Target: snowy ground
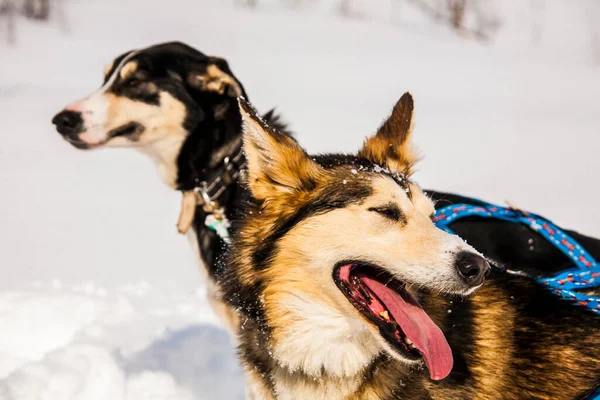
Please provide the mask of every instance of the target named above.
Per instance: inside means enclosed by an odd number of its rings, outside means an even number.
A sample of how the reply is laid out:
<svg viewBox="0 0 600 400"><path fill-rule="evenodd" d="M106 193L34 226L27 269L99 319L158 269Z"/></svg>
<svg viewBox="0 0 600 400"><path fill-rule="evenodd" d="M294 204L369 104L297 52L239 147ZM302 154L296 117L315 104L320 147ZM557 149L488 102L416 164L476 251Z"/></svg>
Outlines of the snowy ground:
<svg viewBox="0 0 600 400"><path fill-rule="evenodd" d="M204 301L204 287L186 239L175 232L180 197L161 185L149 161L127 150L80 152L67 145L52 129L49 118L65 104L99 86L104 66L123 50L165 40L183 40L205 52L226 57L256 106L264 110L276 104L310 151L352 151L373 131L405 89L413 93L417 106L415 139L425 157L417 177L422 186L471 194L497 203L506 200L549 217L564 226L600 237L600 218L597 212L600 131L600 66L593 65L583 1L547 0L544 14L535 15L542 27L540 40L532 44L529 2L502 2L503 29L495 42L484 45L455 38L426 22L405 6L392 17L385 7L367 18L339 19L323 4L294 12L279 5L281 1L263 1L257 12L233 7L230 1L170 0L151 10L145 0L92 0L68 3L69 35L52 26L21 25L19 47L0 46L0 272L0 399L227 399L243 397L242 380L229 339Z"/></svg>

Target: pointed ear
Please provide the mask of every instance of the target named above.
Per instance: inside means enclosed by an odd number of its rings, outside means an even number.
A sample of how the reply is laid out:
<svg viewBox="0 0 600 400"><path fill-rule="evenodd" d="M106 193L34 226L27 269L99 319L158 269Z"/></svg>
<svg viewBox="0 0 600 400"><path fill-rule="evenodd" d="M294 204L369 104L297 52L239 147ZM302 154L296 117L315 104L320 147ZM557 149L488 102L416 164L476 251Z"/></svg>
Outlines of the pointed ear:
<svg viewBox="0 0 600 400"><path fill-rule="evenodd" d="M240 97L238 101L242 118L244 150L248 165L248 183L253 196L260 200L272 198L282 194L305 190L309 191L315 188L319 178L324 172L320 166L310 158L304 150L289 136L278 132L273 128L267 125L257 114L255 109L244 99Z"/></svg>
<svg viewBox="0 0 600 400"><path fill-rule="evenodd" d="M414 105L412 97L407 91L399 100L394 107L392 113L389 117L381 126L375 135L367 139L363 147L359 152L359 156L367 159L377 164L386 166L392 170L405 173L409 176L412 172L412 167L417 162L417 157L412 147L410 138L412 127L412 120Z"/></svg>

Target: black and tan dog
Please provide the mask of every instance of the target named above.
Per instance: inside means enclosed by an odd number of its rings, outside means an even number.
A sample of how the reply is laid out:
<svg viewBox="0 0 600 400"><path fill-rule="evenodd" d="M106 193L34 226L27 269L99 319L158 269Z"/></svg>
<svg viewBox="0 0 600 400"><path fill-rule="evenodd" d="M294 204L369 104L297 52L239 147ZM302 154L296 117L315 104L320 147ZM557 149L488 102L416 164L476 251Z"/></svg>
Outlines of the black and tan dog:
<svg viewBox="0 0 600 400"><path fill-rule="evenodd" d="M490 267L477 252L457 237L437 229L429 218L434 210L433 203L409 177L415 160L410 144L413 104L411 96L405 93L375 136L369 138L357 155L309 156L294 140L263 122L248 103L241 101L244 127L244 148L248 162L248 184L252 197L229 255L224 284L226 301L240 312L239 351L253 399L571 399L582 398L600 384L600 318L583 308L573 307L528 278L493 272L482 286Z"/></svg>
<svg viewBox="0 0 600 400"><path fill-rule="evenodd" d="M182 43L172 42L126 52L118 57L106 68L102 87L83 99L69 105L54 117L53 122L61 135L76 148L85 150L108 147L130 147L147 154L156 164L162 180L172 188L184 193L182 216L179 223L180 231L189 233L192 246L197 250L209 283L214 283L214 277L220 273L215 258L225 250L227 238L222 236L223 231L207 225L207 219L217 215L225 221L234 220L242 192L237 182L244 160L241 150L241 122L237 101L239 95L248 95L223 58L207 56L195 49ZM208 292L217 313L227 312L220 305L216 288L211 285ZM271 110L262 118L285 130ZM224 321L229 322L233 316L226 315Z"/></svg>

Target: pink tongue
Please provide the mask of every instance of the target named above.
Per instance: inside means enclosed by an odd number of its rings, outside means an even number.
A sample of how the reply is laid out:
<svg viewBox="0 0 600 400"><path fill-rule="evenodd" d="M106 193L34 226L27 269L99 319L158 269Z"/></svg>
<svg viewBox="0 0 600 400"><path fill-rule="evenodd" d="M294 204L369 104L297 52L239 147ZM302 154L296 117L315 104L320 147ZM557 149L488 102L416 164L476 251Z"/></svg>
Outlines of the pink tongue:
<svg viewBox="0 0 600 400"><path fill-rule="evenodd" d="M361 276L361 280L379 299L386 307L400 326L405 334L413 343L423 356L430 372L431 379L440 380L444 378L451 372L453 365L453 359L450 347L439 327L434 323L411 295L407 291L403 294L407 301L397 293L381 283L366 276Z"/></svg>

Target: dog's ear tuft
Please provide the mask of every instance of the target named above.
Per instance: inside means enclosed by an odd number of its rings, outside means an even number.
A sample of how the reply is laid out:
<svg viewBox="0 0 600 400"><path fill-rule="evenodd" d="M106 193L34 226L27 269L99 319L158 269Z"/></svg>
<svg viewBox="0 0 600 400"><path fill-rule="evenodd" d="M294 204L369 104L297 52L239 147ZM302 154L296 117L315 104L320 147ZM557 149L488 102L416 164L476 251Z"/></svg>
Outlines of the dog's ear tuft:
<svg viewBox="0 0 600 400"><path fill-rule="evenodd" d="M383 123L375 135L367 139L363 147L358 155L380 165L384 165L393 170L411 175L412 168L418 159L411 144L411 138L414 104L412 96L407 91L398 101L394 107L391 114Z"/></svg>
<svg viewBox="0 0 600 400"><path fill-rule="evenodd" d="M241 96L238 100L242 117L244 150L248 165L248 183L253 196L260 200L267 200L281 195L298 191L310 191L316 187L319 177L324 172L293 139L287 135L281 133L269 126L258 116L256 110Z"/></svg>
<svg viewBox="0 0 600 400"><path fill-rule="evenodd" d="M187 75L186 80L189 86L197 90L207 92L211 92L235 98L245 95L243 87L231 71L226 60L216 57L208 57L208 64L199 70L190 70Z"/></svg>

